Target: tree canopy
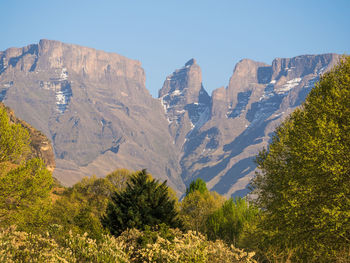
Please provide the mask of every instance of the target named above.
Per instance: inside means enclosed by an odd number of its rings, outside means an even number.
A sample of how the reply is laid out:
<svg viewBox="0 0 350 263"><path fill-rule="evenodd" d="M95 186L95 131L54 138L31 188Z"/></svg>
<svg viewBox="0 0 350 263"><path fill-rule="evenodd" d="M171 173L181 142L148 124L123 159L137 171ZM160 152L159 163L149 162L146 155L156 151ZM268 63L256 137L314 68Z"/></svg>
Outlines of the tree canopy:
<svg viewBox="0 0 350 263"><path fill-rule="evenodd" d="M225 200L225 198L217 193L208 191L206 187L204 192L199 189L205 189L202 187L197 190L193 187L181 202L181 216L184 222L186 229L190 229L199 232L203 233L207 233L207 227L206 222L209 215L221 207ZM201 184L190 184L195 186L198 185L204 186Z"/></svg>
<svg viewBox="0 0 350 263"><path fill-rule="evenodd" d="M197 180L191 182L189 186L186 190L186 196L195 191L199 191L202 194L206 192L208 192L205 181L200 178L195 179Z"/></svg>
<svg viewBox="0 0 350 263"><path fill-rule="evenodd" d="M12 124L5 108L1 105L0 110L0 226L4 227L10 225L15 224L22 229L31 230L29 231L38 230L47 223L51 205L50 192L53 181L50 173L41 159L35 158L27 160L30 150L29 144L30 142L28 131L19 124Z"/></svg>
<svg viewBox="0 0 350 263"><path fill-rule="evenodd" d="M157 180L153 179L147 174L146 170L142 170L135 175L131 177L125 190L121 192L115 192L112 196L110 201L107 207L106 214L102 219L103 225L114 235L118 236L125 230L129 228L135 228L144 230L146 226L155 226L163 223L171 227L179 227L182 225L175 208L175 200L170 197L166 181L160 184Z"/></svg>
<svg viewBox="0 0 350 263"><path fill-rule="evenodd" d="M66 232L73 231L81 234L88 233L90 237L100 239L105 232L99 219L105 214L108 202L112 194L125 190L128 181L133 173L126 169L117 169L103 178L98 178L95 176L83 178L81 181L59 193L56 201L53 205L51 222L62 226Z"/></svg>
<svg viewBox="0 0 350 263"><path fill-rule="evenodd" d="M25 159L26 155L30 150L29 145L30 140L28 131L21 126L20 124L16 124L10 123L10 119L4 106L0 104L0 162L4 162L6 161L13 162L17 163Z"/></svg>
<svg viewBox="0 0 350 263"><path fill-rule="evenodd" d="M335 257L336 253L349 248L350 232L350 57L344 57L334 69L322 76L319 82L310 93L302 107L293 112L290 117L278 127L268 150L261 151L257 158L257 163L261 171L253 182L258 196L257 202L264 212L264 216L259 227L266 234L264 239L266 244L272 244L281 249L293 251L295 260L313 262L326 262Z"/></svg>
<svg viewBox="0 0 350 263"><path fill-rule="evenodd" d="M248 203L245 199L241 198L230 198L217 210L210 214L207 220L207 233L209 238L213 240L220 239L225 241L228 243L236 245L238 243L241 236L245 228L248 227L250 222L255 221L260 211L253 205Z"/></svg>

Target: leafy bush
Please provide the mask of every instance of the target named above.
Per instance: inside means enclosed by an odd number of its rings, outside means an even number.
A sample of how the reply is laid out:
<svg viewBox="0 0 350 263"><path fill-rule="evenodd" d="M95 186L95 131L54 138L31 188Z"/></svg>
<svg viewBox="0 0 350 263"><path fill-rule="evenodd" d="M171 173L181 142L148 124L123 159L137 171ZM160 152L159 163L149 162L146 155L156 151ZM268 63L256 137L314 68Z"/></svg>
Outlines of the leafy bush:
<svg viewBox="0 0 350 263"><path fill-rule="evenodd" d="M64 247L69 249L72 254L74 259L78 262L128 262L128 255L124 252L126 249L126 245L124 242L116 240L113 236L107 235L103 235L101 239L97 243L97 241L88 237L86 233L83 235L78 234L74 235L70 231L68 239L65 240Z"/></svg>
<svg viewBox="0 0 350 263"><path fill-rule="evenodd" d="M253 252L249 253L231 246L226 245L224 242L218 240L214 242L208 240L201 234L193 231L189 231L185 233L177 229L167 228L163 226L158 229L141 232L141 231L134 229L128 230L122 233L117 239L117 240L125 242L128 246L128 252L130 256L130 262L176 262L183 263L191 262L200 263L204 262L217 263L229 262L236 263L240 262L251 263L257 262L253 258L254 254Z"/></svg>
<svg viewBox="0 0 350 263"><path fill-rule="evenodd" d="M128 262L132 263L151 262L173 262L186 263L190 262L201 263L203 262L218 263L228 262L233 263L257 263L253 258L254 253L249 253L227 245L221 241L212 242L207 240L204 236L198 233L191 231L184 233L177 229L172 229L164 225L151 230L151 228L144 232L134 229L128 230L124 232L117 238L109 235L105 235L98 241L89 238L86 234L82 235L69 232L64 240L56 241L49 232L45 235L34 234L18 231L13 227L0 231L0 262L50 262L54 263L59 262L85 262L100 263Z"/></svg>
<svg viewBox="0 0 350 263"><path fill-rule="evenodd" d="M6 262L10 263L15 262L41 262L67 262L71 263L78 262L102 262L100 263L109 262L129 262L128 257L124 250L126 250L126 245L122 242L118 241L113 237L105 235L100 242L89 238L86 235L72 234L72 232L68 233L67 237L62 244L58 242L49 235L49 233L45 236L37 234L32 234L25 232L17 231L15 227L12 227L7 229L0 231L0 262Z"/></svg>
<svg viewBox="0 0 350 263"><path fill-rule="evenodd" d="M64 249L59 246L56 241L48 237L44 237L40 235L30 234L26 232L17 231L15 227L10 227L10 228L0 231L0 262L6 262L10 263L15 262L72 262L73 257L68 249Z"/></svg>

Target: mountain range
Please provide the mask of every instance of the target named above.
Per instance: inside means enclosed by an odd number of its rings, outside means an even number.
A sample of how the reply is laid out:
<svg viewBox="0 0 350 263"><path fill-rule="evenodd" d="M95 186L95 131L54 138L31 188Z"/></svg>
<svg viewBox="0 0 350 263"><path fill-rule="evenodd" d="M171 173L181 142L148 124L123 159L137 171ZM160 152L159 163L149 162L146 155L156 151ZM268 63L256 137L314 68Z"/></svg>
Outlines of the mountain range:
<svg viewBox="0 0 350 263"><path fill-rule="evenodd" d="M134 170L145 168L156 178L164 180L180 194L184 192L190 182L199 177L206 181L208 188L226 196L244 195L249 192L248 186L256 168L254 159L259 150L267 147L275 129L295 108L300 106L321 75L329 70L338 62L340 54L305 55L289 58L275 58L271 65L247 59L241 60L235 67L227 87L217 88L210 96L203 87L201 69L194 59L190 59L184 66L167 76L157 98L153 98L145 87L145 74L140 62L117 54L51 40L40 40L39 44L32 44L22 48L10 48L0 53L0 101L14 110L16 115L30 124L51 139L56 161L55 177L66 185L72 185L83 177L93 175L104 176L117 168L126 168Z"/></svg>

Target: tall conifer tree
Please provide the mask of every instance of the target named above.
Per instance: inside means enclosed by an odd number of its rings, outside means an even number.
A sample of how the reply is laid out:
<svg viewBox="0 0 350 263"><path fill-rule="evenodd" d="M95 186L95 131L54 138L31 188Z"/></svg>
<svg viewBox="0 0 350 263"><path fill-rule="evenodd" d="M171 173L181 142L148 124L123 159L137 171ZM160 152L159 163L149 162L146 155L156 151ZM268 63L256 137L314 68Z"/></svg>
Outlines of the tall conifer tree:
<svg viewBox="0 0 350 263"><path fill-rule="evenodd" d="M127 185L126 190L122 192L115 192L110 201L107 207L106 214L102 219L102 222L105 227L110 230L111 234L118 236L125 230L129 228L135 228L144 230L146 226L154 226L162 224L165 224L171 227L180 227L181 225L175 206L175 201L169 197L169 192L165 182L161 184L156 180L152 179L147 173L145 169L140 172L131 178Z"/></svg>

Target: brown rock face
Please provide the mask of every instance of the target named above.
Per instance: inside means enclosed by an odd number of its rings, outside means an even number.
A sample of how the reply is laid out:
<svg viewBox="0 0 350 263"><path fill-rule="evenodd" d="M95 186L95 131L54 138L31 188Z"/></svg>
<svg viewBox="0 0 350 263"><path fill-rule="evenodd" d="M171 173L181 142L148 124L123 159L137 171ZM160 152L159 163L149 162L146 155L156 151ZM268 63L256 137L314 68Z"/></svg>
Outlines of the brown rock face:
<svg viewBox="0 0 350 263"><path fill-rule="evenodd" d="M202 85L202 77L201 70L194 59L192 59L187 62L183 68L177 70L167 77L163 85L163 87L159 92L159 98L164 108L168 120L170 133L174 139L174 144L181 150L186 140L186 136L198 125L206 121L209 115L210 107L210 97L204 89Z"/></svg>
<svg viewBox="0 0 350 263"><path fill-rule="evenodd" d="M145 87L145 77L140 62L115 54L49 40L42 40L36 45L32 45L22 48L12 48L0 53L0 100L15 110L17 115L41 131L53 141L57 166L54 175L63 183L69 185L88 175L103 176L117 168L141 169L146 167L156 178L167 179L169 184L179 191L184 191L184 186L180 177L180 167L177 161L178 152L172 142L164 112L158 100L153 99Z"/></svg>
<svg viewBox="0 0 350 263"><path fill-rule="evenodd" d="M53 172L55 168L55 161L53 148L49 139L43 134L39 131L34 128L24 121L16 117L13 111L0 102L0 107L3 108L4 106L8 114L12 123L19 124L23 127L28 130L30 136L31 144L30 142L31 154L27 158L32 158L36 157L40 158L45 162L46 166L49 171Z"/></svg>
<svg viewBox="0 0 350 263"><path fill-rule="evenodd" d="M41 40L38 44L20 48L10 48L0 53L0 100L15 110L16 114L52 140L57 165L54 175L65 184L70 185L87 175L103 176L117 168L139 169L146 168L158 179L165 180L180 193L184 192L185 186L198 177L206 181L209 188L227 196L247 194L249 181L253 176L256 168L253 160L260 149L267 146L276 127L285 117L301 104L321 74L330 69L340 58L335 54L312 55L275 59L271 65L246 59L237 64L227 87L222 87L214 91L211 98L202 86L201 69L193 59L167 77L157 99L152 98L145 87L145 76L140 62L115 54L49 40ZM38 155L45 153L45 143L38 146Z"/></svg>
<svg viewBox="0 0 350 263"><path fill-rule="evenodd" d="M184 148L184 153L181 160L182 168L182 175L186 184L198 177L204 178L209 188L227 196L236 195L245 195L248 191L247 187L254 174L256 167L253 161L258 151L267 146L276 127L289 114L304 101L306 96L321 74L332 68L339 59L339 55L333 54L325 54L323 55L308 55L287 59L275 59L271 66L250 60L242 60L236 66L227 88L220 88L214 91L212 97L212 107L211 118L198 130L189 136Z"/></svg>

